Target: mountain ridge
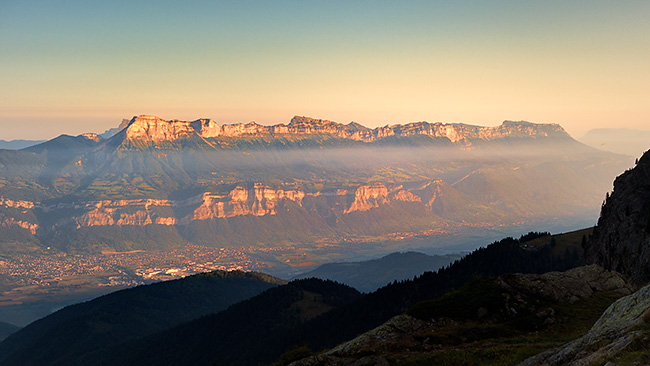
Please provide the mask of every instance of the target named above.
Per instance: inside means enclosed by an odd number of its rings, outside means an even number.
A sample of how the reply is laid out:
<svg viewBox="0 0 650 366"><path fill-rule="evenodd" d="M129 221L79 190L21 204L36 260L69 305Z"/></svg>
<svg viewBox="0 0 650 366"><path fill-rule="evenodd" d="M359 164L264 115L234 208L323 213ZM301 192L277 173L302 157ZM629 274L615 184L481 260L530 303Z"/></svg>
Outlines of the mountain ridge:
<svg viewBox="0 0 650 366"><path fill-rule="evenodd" d="M287 125L263 126L256 123L221 125L207 118L191 121L167 120L142 114L120 124L125 127L107 140L96 134L64 135L20 151L0 150L0 202L25 201L31 206L18 208L0 204L0 241L40 241L60 250L107 250L168 249L189 242L206 246L313 242L320 239L336 242L352 237L396 235L400 232L419 233L434 229L449 231L459 227L483 227L515 224L534 216L583 215L589 207L598 207L602 193L628 158L592 149L572 139L559 125L507 121L496 127L420 122L369 129L357 123L340 124L332 121L296 116Z"/></svg>
<svg viewBox="0 0 650 366"><path fill-rule="evenodd" d="M235 138L269 136L277 138L293 135L306 135L325 134L335 136L339 138L368 143L376 142L391 137L404 137L420 135L445 139L452 142L470 145L474 141L488 141L497 139L529 137L536 138L571 138L559 124L540 124L523 121L504 121L500 126L486 127L460 123L422 122L388 125L371 129L352 121L348 125L326 120L295 115L288 124L279 124L267 126L253 122L220 125L212 119L201 118L193 121L167 120L151 115L140 115L132 118L125 128L126 132L122 138L128 141L138 140L150 143L158 143L198 137L207 140L217 138Z"/></svg>

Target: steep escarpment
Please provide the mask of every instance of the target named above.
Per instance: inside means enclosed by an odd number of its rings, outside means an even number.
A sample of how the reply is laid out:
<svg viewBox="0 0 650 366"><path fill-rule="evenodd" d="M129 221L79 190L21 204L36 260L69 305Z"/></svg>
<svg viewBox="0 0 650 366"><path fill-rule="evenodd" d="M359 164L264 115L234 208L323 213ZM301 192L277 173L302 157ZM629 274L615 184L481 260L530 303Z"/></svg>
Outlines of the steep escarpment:
<svg viewBox="0 0 650 366"><path fill-rule="evenodd" d="M638 161L635 167L616 178L613 191L604 202L599 220L595 231L585 250L588 261L599 264L607 268L619 271L629 276L630 280L637 284L643 284L650 281L650 152L646 152Z"/></svg>
<svg viewBox="0 0 650 366"><path fill-rule="evenodd" d="M443 123L415 122L403 125L397 124L371 129L354 122L343 124L331 121L299 116L292 117L290 123L267 126L252 122L227 125L220 125L212 119L200 119L193 121L165 120L155 116L141 115L133 118L125 129L126 133L115 138L128 142L122 145L128 148L140 147L144 145L162 145L166 142L171 142L185 139L198 138L213 142L221 138L265 138L281 139L289 136L312 135L330 135L337 138L366 143L371 143L392 138L408 137L422 135L438 140L467 145L477 142L507 139L529 138L538 139L542 138L571 139L561 126L554 124L538 124L521 121L505 121L502 125L494 127L475 126L458 123L447 124Z"/></svg>
<svg viewBox="0 0 650 366"><path fill-rule="evenodd" d="M495 197L483 197L483 191L473 190L466 183L458 188L438 179L403 183L373 182L336 189L316 189L307 185L287 184L244 183L202 188L208 190L196 193L185 198L136 198L72 197L68 199L33 201L0 198L0 229L15 234L3 236L5 241L22 236L37 238L64 251L83 244L122 250L142 249L140 242L145 241L144 247L161 249L181 245L186 242L212 246L228 246L259 242L271 244L285 240L294 241L336 240L357 235L378 236L432 230L446 232L466 227L484 227L517 222L530 215L556 214L556 210L537 206L516 209L511 203L521 198L513 193L508 196L502 207L495 207ZM117 243L123 239L131 243L125 246Z"/></svg>

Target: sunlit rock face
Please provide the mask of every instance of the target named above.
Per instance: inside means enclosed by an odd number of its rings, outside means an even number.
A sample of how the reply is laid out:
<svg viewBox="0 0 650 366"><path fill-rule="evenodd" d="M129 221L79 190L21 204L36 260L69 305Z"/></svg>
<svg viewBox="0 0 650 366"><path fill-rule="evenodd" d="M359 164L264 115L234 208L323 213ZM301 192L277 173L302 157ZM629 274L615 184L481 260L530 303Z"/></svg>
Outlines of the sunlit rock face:
<svg viewBox="0 0 650 366"><path fill-rule="evenodd" d="M289 123L267 126L256 123L220 124L210 118L190 121L168 120L143 114L119 125L123 128L103 141L98 135L63 136L26 151L0 153L0 242L18 239L57 245L77 239L78 246L101 234L100 245L113 239L127 241L158 241L173 232L177 243L216 238L222 243L334 240L361 235L370 237L405 232L412 234L438 228L518 224L522 218L555 215L581 214L588 205L599 207L600 191L594 181L611 184L610 166L619 173L619 162L604 156L575 157L574 151L584 152L584 147L573 140L557 125L541 125L524 122L507 122L495 127L421 122L391 125L371 129L354 122L346 124L296 115ZM519 152L539 156L561 145L566 136L566 147L556 156L542 158L551 165L535 165ZM504 168L490 155L494 150L497 161L502 153L516 161ZM528 143L539 138L538 148Z"/></svg>
<svg viewBox="0 0 650 366"><path fill-rule="evenodd" d="M382 183L373 183L375 184L361 186L355 191L354 200L351 205L346 211L346 213L357 211L367 211L373 208L379 207L381 205L387 203L388 190Z"/></svg>
<svg viewBox="0 0 650 366"><path fill-rule="evenodd" d="M300 204L305 195L303 191L289 191L278 189L272 189L261 184L255 184L252 190L239 186L235 188L226 194L205 193L201 196L189 201L183 204L191 205L192 201L200 203L199 207L194 210L191 217L185 217L182 222L187 223L192 220L207 220L217 218L225 218L248 215L260 216L277 214L276 207L281 200L289 200Z"/></svg>
<svg viewBox="0 0 650 366"><path fill-rule="evenodd" d="M10 229L15 228L27 229L33 236L38 228L36 221L31 212L35 205L34 202L25 200L13 200L2 197L0 197L0 228ZM28 220L28 218L32 219L34 221Z"/></svg>
<svg viewBox="0 0 650 366"><path fill-rule="evenodd" d="M84 137L90 140L97 142L99 142L103 140L103 137L95 133L85 133L78 136Z"/></svg>
<svg viewBox="0 0 650 366"><path fill-rule="evenodd" d="M244 124L240 124L226 125L222 126L222 135L229 137L237 137L249 135L261 135L269 133L269 127L260 125L254 122Z"/></svg>
<svg viewBox="0 0 650 366"><path fill-rule="evenodd" d="M175 120L168 121L154 116L140 115L132 119L126 129L126 138L130 140L139 140L149 142L173 141L196 135L207 139L223 137L267 136L327 134L340 138L369 143L392 137L404 137L420 135L446 139L453 143L469 144L473 141L487 141L508 138L527 137L531 138L552 137L570 137L558 124L537 124L526 122L505 121L502 125L494 127L473 126L460 123L445 124L441 123L417 122L401 125L391 125L370 129L354 122L343 124L332 121L299 116L293 117L288 125L282 124L270 126L261 125L254 122L225 125L221 125L210 119L199 119L191 122Z"/></svg>
<svg viewBox="0 0 650 366"><path fill-rule="evenodd" d="M126 138L129 140L140 140L150 142L172 141L177 139L186 138L195 133L189 122L177 121L175 120L167 121L154 116L140 115L132 120L126 129Z"/></svg>
<svg viewBox="0 0 650 366"><path fill-rule="evenodd" d="M18 220L12 217L4 217L4 215L0 214L0 227L9 228L16 227L29 230L30 234L35 234L38 227L38 224L31 223L26 221Z"/></svg>
<svg viewBox="0 0 650 366"><path fill-rule="evenodd" d="M48 221L54 220L52 229L75 228L102 226L188 225L195 220L224 219L249 215L261 217L282 214L280 207L284 207L284 203L289 202L306 209L314 209L314 199L321 199L321 205L329 205L329 209L338 214L368 211L382 206L400 202L414 202L422 205L428 210L435 209L436 201L440 195L442 181L434 181L407 188L399 184L391 187L379 182L359 186L355 189L341 189L325 192L306 192L302 190L273 188L261 183L239 186L223 192L207 192L182 200L154 199L136 199L81 201L53 204L42 204L38 202L12 200L0 198L0 206L17 209L23 212L37 211L41 217L49 217ZM6 227L17 226L28 229L34 234L38 228L38 224L19 220L12 217L4 217L0 224ZM312 200L304 201L310 196Z"/></svg>
<svg viewBox="0 0 650 366"><path fill-rule="evenodd" d="M219 136L223 134L222 128L212 119L201 119L194 121L190 122L190 126L194 129L194 131L200 135L205 138L211 138Z"/></svg>
<svg viewBox="0 0 650 366"><path fill-rule="evenodd" d="M80 216L74 218L77 228L88 226L100 226L104 225L111 226L135 225L140 226L155 224L168 225L175 225L175 217L166 217L158 215L153 208L171 206L169 200L142 199L144 200L130 200L102 201L87 203L86 208L91 209Z"/></svg>
<svg viewBox="0 0 650 366"><path fill-rule="evenodd" d="M8 207L22 209L30 209L34 207L34 202L30 201L22 200L15 200L7 199L3 197L0 197L0 207Z"/></svg>

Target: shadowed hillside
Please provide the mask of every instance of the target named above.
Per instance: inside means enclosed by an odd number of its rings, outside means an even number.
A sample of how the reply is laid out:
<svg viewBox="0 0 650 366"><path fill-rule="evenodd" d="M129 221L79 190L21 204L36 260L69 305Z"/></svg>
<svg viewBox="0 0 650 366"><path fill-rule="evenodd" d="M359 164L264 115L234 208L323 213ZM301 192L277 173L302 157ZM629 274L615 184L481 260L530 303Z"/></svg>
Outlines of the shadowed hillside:
<svg viewBox="0 0 650 366"><path fill-rule="evenodd" d="M4 365L38 365L47 364L72 365L83 355L92 353L119 343L138 338L208 314L220 311L233 304L256 295L265 290L285 282L263 274L253 273L216 271L196 275L177 280L146 285L115 292L84 303L69 306L30 324L0 343L0 363Z"/></svg>

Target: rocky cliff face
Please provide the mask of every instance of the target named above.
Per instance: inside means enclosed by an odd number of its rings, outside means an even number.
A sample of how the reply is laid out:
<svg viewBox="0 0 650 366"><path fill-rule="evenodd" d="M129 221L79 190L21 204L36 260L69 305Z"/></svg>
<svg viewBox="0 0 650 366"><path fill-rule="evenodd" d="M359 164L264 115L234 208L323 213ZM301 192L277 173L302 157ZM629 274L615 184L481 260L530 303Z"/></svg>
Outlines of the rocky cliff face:
<svg viewBox="0 0 650 366"><path fill-rule="evenodd" d="M0 228L10 229L15 228L25 229L33 235L35 234L38 227L36 220L32 213L34 206L34 202L23 200L13 200L0 197Z"/></svg>
<svg viewBox="0 0 650 366"><path fill-rule="evenodd" d="M142 115L134 118L126 129L126 139L131 140L140 140L150 142L172 141L179 139L187 138L195 133L194 129L190 126L190 122L180 121L166 121L154 116Z"/></svg>
<svg viewBox="0 0 650 366"><path fill-rule="evenodd" d="M176 230L190 241L197 240L207 245L215 233L229 235L222 240L253 240L244 235L266 227L280 235L302 235L305 240L315 234L319 238L352 235L362 232L368 235L383 235L398 232L418 232L430 229L433 222L441 231L451 227L500 225L508 222L508 216L479 205L472 206L471 199L439 179L407 185L375 182L346 189L308 191L290 186L272 187L264 183L241 184L222 191L216 190L200 193L185 199L152 198L132 199L78 199L55 203L0 198L0 227L24 230L57 248L65 243L55 243L60 232L75 238L85 230L132 230L135 226L145 233L153 226ZM367 217L373 218L369 225Z"/></svg>
<svg viewBox="0 0 650 366"><path fill-rule="evenodd" d="M613 191L604 202L595 232L584 250L588 261L599 264L606 268L619 271L627 275L633 283L642 284L650 282L650 152L646 152L639 160L637 165L616 178Z"/></svg>
<svg viewBox="0 0 650 366"><path fill-rule="evenodd" d="M53 228L73 227L77 229L84 227L101 226L120 226L129 225L142 226L155 224L160 225L186 225L195 220L224 219L249 215L261 217L281 214L285 203L289 201L312 212L319 205L326 205L334 212L341 215L356 212L362 212L399 202L415 202L421 204L429 211L435 210L442 181L433 181L405 189L402 185L389 186L379 182L359 186L354 189L343 189L325 192L307 192L296 189L278 189L259 183L246 186L241 185L223 193L207 192L184 200L150 199L79 201L67 203L49 204L22 200L18 201L0 198L0 207L19 209L24 213L36 210L42 216L57 217ZM38 224L18 220L7 216L0 224L7 226L17 226L29 229L33 233L37 232Z"/></svg>
<svg viewBox="0 0 650 366"><path fill-rule="evenodd" d="M296 116L287 125L281 124L270 126L260 125L254 122L243 124L221 125L210 119L201 119L194 121L164 120L155 116L141 115L132 119L126 128L126 139L157 143L188 138L192 136L199 136L205 139L228 137L232 138L269 136L278 137L289 135L304 135L323 134L368 143L375 142L392 136L403 137L421 135L446 139L453 143L470 144L474 141L488 141L506 138L519 138L523 137L534 138L571 138L558 124L536 124L522 121L518 122L506 121L498 127L485 127L462 124L451 124L418 122L401 125L391 125L370 129L357 123L341 124L332 121Z"/></svg>

